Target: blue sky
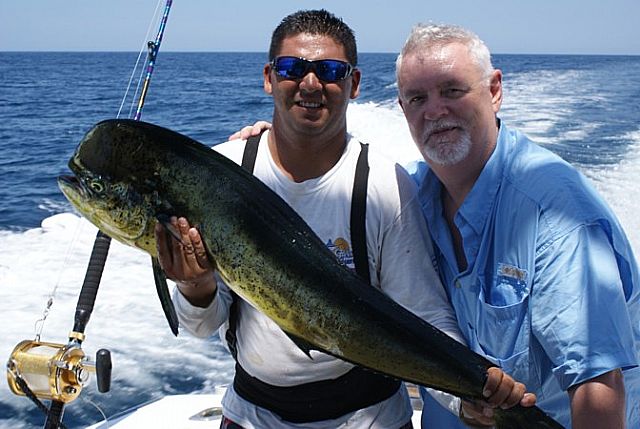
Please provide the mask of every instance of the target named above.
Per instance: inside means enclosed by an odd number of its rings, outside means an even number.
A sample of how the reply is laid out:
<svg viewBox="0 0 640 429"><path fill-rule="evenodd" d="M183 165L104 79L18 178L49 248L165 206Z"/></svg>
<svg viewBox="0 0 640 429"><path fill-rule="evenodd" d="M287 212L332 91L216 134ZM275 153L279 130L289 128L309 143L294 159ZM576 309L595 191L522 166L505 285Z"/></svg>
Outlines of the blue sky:
<svg viewBox="0 0 640 429"><path fill-rule="evenodd" d="M284 1L270 0L221 1L211 0L174 0L162 48L167 51L266 51L270 33L282 17L296 10L323 7L341 17L355 30L360 52L398 52L413 23L430 21L454 23L468 27L480 35L494 53L625 54L640 55L640 0L474 0L398 0ZM36 50L41 51L139 51L159 0L0 0L0 51Z"/></svg>

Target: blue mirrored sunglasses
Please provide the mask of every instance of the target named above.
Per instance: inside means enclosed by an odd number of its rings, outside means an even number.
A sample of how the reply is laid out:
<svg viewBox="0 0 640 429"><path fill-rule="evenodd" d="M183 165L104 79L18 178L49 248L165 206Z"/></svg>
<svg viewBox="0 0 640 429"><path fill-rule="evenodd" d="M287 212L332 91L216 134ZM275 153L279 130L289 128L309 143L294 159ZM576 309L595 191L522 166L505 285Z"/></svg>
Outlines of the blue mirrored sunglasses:
<svg viewBox="0 0 640 429"><path fill-rule="evenodd" d="M277 74L282 77L288 79L299 79L303 77L312 70L320 80L327 82L334 82L345 79L351 75L354 69L352 65L347 62L333 59L327 59L311 61L302 58L290 56L282 56L274 59L271 64Z"/></svg>

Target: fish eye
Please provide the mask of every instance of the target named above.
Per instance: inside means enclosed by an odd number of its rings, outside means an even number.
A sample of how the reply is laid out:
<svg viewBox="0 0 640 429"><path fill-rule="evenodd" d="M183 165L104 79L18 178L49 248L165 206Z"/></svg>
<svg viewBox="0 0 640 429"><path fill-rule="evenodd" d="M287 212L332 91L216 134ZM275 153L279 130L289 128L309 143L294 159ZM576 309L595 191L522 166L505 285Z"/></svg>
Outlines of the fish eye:
<svg viewBox="0 0 640 429"><path fill-rule="evenodd" d="M102 182L97 180L92 180L89 184L89 188L90 186L91 190L97 193L102 193L104 190L104 186Z"/></svg>

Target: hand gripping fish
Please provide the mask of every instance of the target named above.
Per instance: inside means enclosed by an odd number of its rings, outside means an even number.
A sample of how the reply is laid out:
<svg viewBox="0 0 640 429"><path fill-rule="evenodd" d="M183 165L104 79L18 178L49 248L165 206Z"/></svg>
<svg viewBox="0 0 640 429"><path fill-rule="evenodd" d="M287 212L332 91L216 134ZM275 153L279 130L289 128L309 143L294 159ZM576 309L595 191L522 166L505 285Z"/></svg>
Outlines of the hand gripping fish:
<svg viewBox="0 0 640 429"><path fill-rule="evenodd" d="M315 349L388 376L444 391L469 400L481 399L487 369L495 365L405 309L379 290L368 285L350 270L342 266L297 213L263 183L214 150L178 133L147 123L128 120L106 120L94 126L81 141L69 163L75 177L62 176L58 179L60 188L72 204L103 232L125 244L142 249L152 256L156 284L165 313L175 334L177 322L165 278L158 263L154 232L155 223L173 215L184 216L199 229L209 256L221 276L232 290L272 319L306 352ZM525 408L519 405L507 410L495 409L496 428L562 428L538 407Z"/></svg>

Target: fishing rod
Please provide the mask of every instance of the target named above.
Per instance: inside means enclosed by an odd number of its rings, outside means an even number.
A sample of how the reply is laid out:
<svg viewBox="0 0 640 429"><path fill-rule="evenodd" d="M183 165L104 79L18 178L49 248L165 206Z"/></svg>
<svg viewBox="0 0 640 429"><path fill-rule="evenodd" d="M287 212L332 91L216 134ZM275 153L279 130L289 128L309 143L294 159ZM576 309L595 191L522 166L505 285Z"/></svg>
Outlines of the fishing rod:
<svg viewBox="0 0 640 429"><path fill-rule="evenodd" d="M137 121L140 118L150 83L152 74L154 70L156 57L158 53L163 36L172 2L172 0L167 0L164 11L157 34L155 41L149 41L147 45L148 49L148 53L146 74L141 94L139 100L136 112L133 119Z"/></svg>
<svg viewBox="0 0 640 429"><path fill-rule="evenodd" d="M35 341L28 340L20 342L14 349L7 364L9 386L14 394L28 397L46 414L45 429L65 428L62 422L65 404L77 399L91 372L96 374L98 389L101 393L109 391L110 387L112 363L109 350L103 349L97 350L95 362L91 362L80 347L85 339L85 329L92 313L112 238L98 230L87 268L83 284L79 295L74 318L74 325L66 345L53 343L41 342L38 334ZM166 0L165 6L155 40L147 42L146 75L133 119L139 121L146 97L172 4L172 0ZM41 399L51 400L49 408L42 403Z"/></svg>

